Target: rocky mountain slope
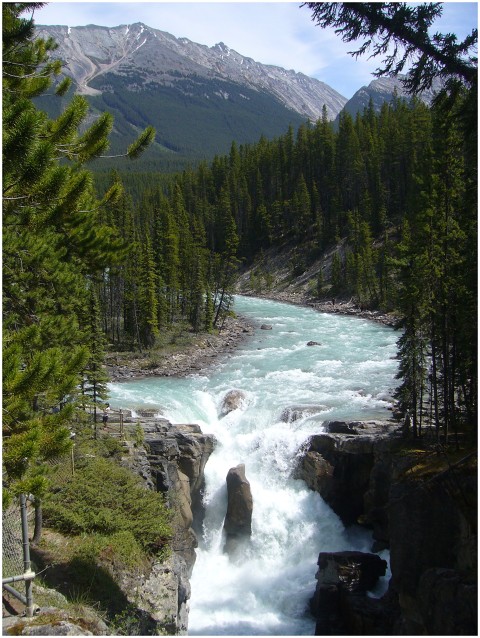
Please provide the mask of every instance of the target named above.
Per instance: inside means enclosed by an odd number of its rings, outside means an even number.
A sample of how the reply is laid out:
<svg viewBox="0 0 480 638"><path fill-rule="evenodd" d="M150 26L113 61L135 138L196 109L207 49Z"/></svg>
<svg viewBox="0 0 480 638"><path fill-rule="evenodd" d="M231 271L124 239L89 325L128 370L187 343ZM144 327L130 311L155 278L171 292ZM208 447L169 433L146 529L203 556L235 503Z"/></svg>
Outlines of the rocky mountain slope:
<svg viewBox="0 0 480 638"><path fill-rule="evenodd" d="M100 76L110 73L126 78L126 88L135 92L148 85L169 86L190 76L234 82L254 90L266 91L276 97L288 108L307 118L315 120L320 117L324 103L332 120L347 102L345 98L325 83L300 73L270 65L264 65L240 54L221 43L211 47L195 43L185 38L176 38L168 33L138 23L110 28L91 25L85 27L39 26L37 30L40 36L53 36L59 45L57 56L69 62L66 71L77 83L80 91L87 94L98 94L99 90L92 85L92 81ZM213 100L215 96L225 99L229 97L220 93L208 95Z"/></svg>
<svg viewBox="0 0 480 638"><path fill-rule="evenodd" d="M92 110L92 120L99 112L110 111L116 119L111 141L112 154L122 153L144 127L151 124L158 130L155 143L140 160L126 170L169 172L183 170L187 165L228 153L233 140L240 144L257 142L261 136L273 138L284 134L289 126L296 127L307 120L316 121L326 106L328 117L333 121L344 108L353 115L365 108L371 98L377 110L397 92L399 97L408 97L399 78L380 78L361 88L349 101L324 82L294 71L260 63L233 50L222 42L210 47L147 26L141 23L110 28L92 25L79 27L57 26L37 26L38 37L53 37L59 46L54 55L65 62L64 72L74 80L74 90L87 96ZM39 106L55 118L63 109L66 102L49 96L39 99ZM432 90L419 96L429 104L439 87L435 85ZM126 166L115 167L124 172Z"/></svg>
<svg viewBox="0 0 480 638"><path fill-rule="evenodd" d="M257 142L261 135L271 138L284 134L290 124L295 127L308 119L314 121L321 116L323 105L333 120L347 100L326 84L302 74L276 67L261 64L232 50L222 43L209 47L137 23L111 28L90 25L85 27L37 26L38 37L52 36L59 46L54 55L66 62L65 73L73 78L75 90L87 96L94 115L107 110L115 116L115 127L112 137L112 153L119 153L148 124L154 125L157 131L156 142L135 166L135 170L181 170L186 164L229 152L233 140L240 144ZM50 97L40 100L40 107L55 117L65 104Z"/></svg>
<svg viewBox="0 0 480 638"><path fill-rule="evenodd" d="M395 91L399 98L408 100L411 98L404 88L402 81L403 76L395 77L385 77L373 80L368 86L361 87L344 106L344 110L351 114L354 118L357 112L363 112L364 108L368 107L371 98L376 111L379 111L384 101L391 102ZM437 77L434 81L431 89L421 92L417 97L427 104L431 104L435 94L439 92L442 85L441 81Z"/></svg>

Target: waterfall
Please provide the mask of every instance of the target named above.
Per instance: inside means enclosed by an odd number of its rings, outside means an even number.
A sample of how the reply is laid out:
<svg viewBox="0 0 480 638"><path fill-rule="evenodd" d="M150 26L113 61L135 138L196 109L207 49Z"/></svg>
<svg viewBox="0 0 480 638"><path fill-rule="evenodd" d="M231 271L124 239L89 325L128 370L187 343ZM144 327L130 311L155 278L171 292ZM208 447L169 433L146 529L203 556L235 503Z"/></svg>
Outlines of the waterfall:
<svg viewBox="0 0 480 638"><path fill-rule="evenodd" d="M112 385L111 401L118 404L159 406L171 422L194 422L217 438L219 444L206 465L205 517L191 583L192 589L188 632L193 635L306 635L314 633L315 620L308 613L308 604L315 588L316 563L319 552L351 549L370 551L370 539L367 531L345 530L340 520L319 495L309 490L303 482L292 477L292 471L302 446L312 434L321 432L323 421L337 419L369 419L387 417L396 370L396 336L392 329L359 318L320 314L311 309L244 297L236 299L235 311L270 326L271 330L256 330L255 336L209 373L181 379L161 378ZM244 463L253 498L252 536L234 558L225 554L223 526L227 501L225 481L228 469ZM244 399L236 409L222 417L222 400L232 388L241 391Z"/></svg>

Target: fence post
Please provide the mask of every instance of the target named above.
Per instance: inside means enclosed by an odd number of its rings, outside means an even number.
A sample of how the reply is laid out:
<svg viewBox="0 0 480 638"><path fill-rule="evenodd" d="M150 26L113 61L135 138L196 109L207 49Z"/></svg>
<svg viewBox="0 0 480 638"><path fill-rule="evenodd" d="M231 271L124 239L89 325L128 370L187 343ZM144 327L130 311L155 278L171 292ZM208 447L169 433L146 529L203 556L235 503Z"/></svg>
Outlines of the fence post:
<svg viewBox="0 0 480 638"><path fill-rule="evenodd" d="M24 570L26 597L26 617L32 617L34 613L32 587L32 580L35 575L31 570L30 552L29 547L28 528L26 495L21 493L20 498L22 538Z"/></svg>
<svg viewBox="0 0 480 638"><path fill-rule="evenodd" d="M124 437L124 427L123 412L121 408L120 411L120 438L123 439Z"/></svg>

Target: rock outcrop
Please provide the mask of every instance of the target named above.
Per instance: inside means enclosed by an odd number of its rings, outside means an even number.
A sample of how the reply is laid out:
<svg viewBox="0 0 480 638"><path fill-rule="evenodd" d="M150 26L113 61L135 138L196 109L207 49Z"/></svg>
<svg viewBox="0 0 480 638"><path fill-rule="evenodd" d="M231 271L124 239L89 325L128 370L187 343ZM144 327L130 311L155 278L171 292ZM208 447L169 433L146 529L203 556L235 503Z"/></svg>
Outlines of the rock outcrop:
<svg viewBox="0 0 480 638"><path fill-rule="evenodd" d="M143 417L140 421L144 439L142 445L129 445L123 462L141 476L148 488L164 493L173 511L173 553L168 559L154 564L148 574L139 575L125 574L120 585L128 599L138 610L141 615L147 616L149 624L168 634L186 635L188 624L188 601L190 597L190 578L195 561L196 535L193 529L194 510L201 519L201 504L205 465L215 446L214 435L203 434L199 425L172 424L160 417ZM126 427L136 419L125 418Z"/></svg>
<svg viewBox="0 0 480 638"><path fill-rule="evenodd" d="M245 465L241 464L229 470L226 479L228 500L226 517L224 523L224 528L226 535L225 551L230 554L234 554L241 542L250 537L252 530L251 526L252 522L253 502L250 485L245 475Z"/></svg>
<svg viewBox="0 0 480 638"><path fill-rule="evenodd" d="M419 481L412 472L397 473L394 465L388 505L390 560L392 574L391 587L397 594L402 611L400 631L407 634L477 635L477 530L476 511L477 495L475 462L474 467L468 465L455 467L425 480Z"/></svg>
<svg viewBox="0 0 480 638"><path fill-rule="evenodd" d="M402 438L401 427L388 422L335 422L325 424L325 432L310 438L296 471L297 478L303 478L312 489L317 490L347 525L358 521L372 529L376 549L389 548L391 576L388 592L379 600L369 598L359 601L327 585L324 575L321 598L317 597L316 612L323 617L318 631L325 635L338 633L384 635L477 635L477 535L476 506L477 500L476 455L472 453L460 461L441 470L436 469L434 450L424 466L433 468L425 475L419 473L418 449L409 450ZM342 618L339 630L337 610Z"/></svg>
<svg viewBox="0 0 480 638"><path fill-rule="evenodd" d="M340 517L346 526L358 522L359 518L365 515L364 495L369 490L371 474L377 459L396 450L401 443L401 431L399 426L389 421L380 421L352 422L327 422L323 425L325 432L311 437L295 471L295 477L304 480L310 488L318 492Z"/></svg>
<svg viewBox="0 0 480 638"><path fill-rule="evenodd" d="M319 569L316 576L318 582L314 596L311 601L311 611L317 618L316 635L362 635L375 634L379 624L379 618L385 620L386 614L376 599L367 598L367 592L373 589L380 577L385 575L388 563L375 554L350 551L333 553L320 553L318 563Z"/></svg>

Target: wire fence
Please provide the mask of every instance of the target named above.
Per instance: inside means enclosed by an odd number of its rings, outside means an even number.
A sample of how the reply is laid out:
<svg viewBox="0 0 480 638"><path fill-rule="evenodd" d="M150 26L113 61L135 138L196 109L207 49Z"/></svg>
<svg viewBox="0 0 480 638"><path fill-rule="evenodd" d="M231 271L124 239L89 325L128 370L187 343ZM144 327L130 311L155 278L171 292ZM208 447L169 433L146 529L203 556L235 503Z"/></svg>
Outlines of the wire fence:
<svg viewBox="0 0 480 638"><path fill-rule="evenodd" d="M33 535L34 529L35 514L34 499L22 494L19 499L10 503L8 507L2 510L2 588L26 606L25 615L33 615L35 609L32 593L32 582L35 575L31 568L30 557L30 543L29 538ZM138 426L138 419L132 419L130 411L112 410L106 423L100 422L92 425L93 437L113 437L124 441L135 437ZM56 483L65 483L74 475L76 462L80 459L75 443L69 454L64 456L48 460L49 472Z"/></svg>
<svg viewBox="0 0 480 638"><path fill-rule="evenodd" d="M11 503L2 512L2 589L25 605L25 612L27 616L33 615L35 607L33 603L32 584L35 574L31 569L30 554L30 538L33 534L34 528L35 513L34 498L22 493L19 498ZM73 448L71 454L53 459L48 462L51 473L55 473L60 481L64 482L74 474L74 456Z"/></svg>
<svg viewBox="0 0 480 638"><path fill-rule="evenodd" d="M12 503L2 514L2 550L3 554L2 567L2 588L15 598L25 605L25 613L28 617L34 614L34 608L32 592L32 581L36 574L31 570L29 536L29 520L32 516L32 510L28 505L27 495L21 494L19 498L19 503Z"/></svg>
<svg viewBox="0 0 480 638"><path fill-rule="evenodd" d="M21 511L19 502L15 502L2 512L2 579L22 574L24 570L23 552ZM27 514L28 526L30 529L33 525L33 508L27 507ZM24 582L19 582L17 587L25 593Z"/></svg>

